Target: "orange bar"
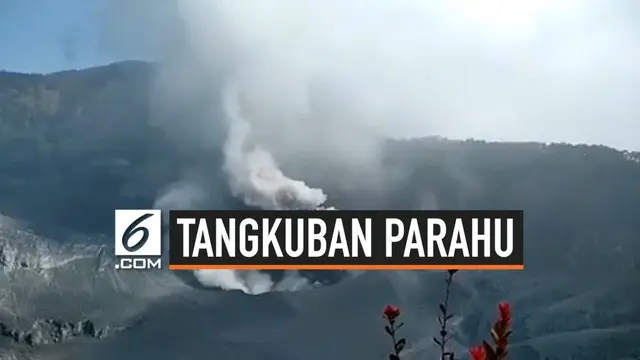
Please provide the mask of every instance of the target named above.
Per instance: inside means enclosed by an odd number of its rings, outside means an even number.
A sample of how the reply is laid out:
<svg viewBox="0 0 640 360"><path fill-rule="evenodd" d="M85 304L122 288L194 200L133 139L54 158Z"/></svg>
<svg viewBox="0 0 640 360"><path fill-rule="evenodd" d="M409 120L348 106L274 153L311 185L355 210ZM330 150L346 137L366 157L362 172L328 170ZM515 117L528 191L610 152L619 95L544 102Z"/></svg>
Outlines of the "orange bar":
<svg viewBox="0 0 640 360"><path fill-rule="evenodd" d="M169 269L174 270L447 270L451 269L466 270L523 270L525 265L169 265Z"/></svg>

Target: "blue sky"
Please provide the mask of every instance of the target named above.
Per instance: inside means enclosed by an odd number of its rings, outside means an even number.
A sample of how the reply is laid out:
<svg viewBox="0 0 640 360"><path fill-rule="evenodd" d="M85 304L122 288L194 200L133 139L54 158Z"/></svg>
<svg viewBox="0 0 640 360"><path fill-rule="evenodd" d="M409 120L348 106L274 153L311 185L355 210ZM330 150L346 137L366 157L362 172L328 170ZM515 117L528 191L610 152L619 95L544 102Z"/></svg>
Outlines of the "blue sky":
<svg viewBox="0 0 640 360"><path fill-rule="evenodd" d="M103 0L0 0L0 69L24 72L48 72L71 68L81 68L110 62L117 60L100 49L99 23Z"/></svg>

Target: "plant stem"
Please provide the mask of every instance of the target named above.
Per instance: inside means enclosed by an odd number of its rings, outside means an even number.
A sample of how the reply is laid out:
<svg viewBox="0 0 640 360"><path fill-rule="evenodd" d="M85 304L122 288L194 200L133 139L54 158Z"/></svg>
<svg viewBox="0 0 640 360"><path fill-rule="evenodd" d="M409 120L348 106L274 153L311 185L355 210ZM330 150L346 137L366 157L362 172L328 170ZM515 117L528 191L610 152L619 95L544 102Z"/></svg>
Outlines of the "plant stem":
<svg viewBox="0 0 640 360"><path fill-rule="evenodd" d="M395 324L391 322L389 324L391 331L391 338L393 342L393 347L395 355L399 358L399 352L396 345L397 343L395 335L396 331L395 326Z"/></svg>
<svg viewBox="0 0 640 360"><path fill-rule="evenodd" d="M448 303L450 294L450 290L453 279L453 274L451 272L447 272L447 277L445 281L446 285L445 297L443 305L443 311L441 329L440 333L441 337L440 342L441 360L445 360L446 344L448 338L447 335L448 308Z"/></svg>

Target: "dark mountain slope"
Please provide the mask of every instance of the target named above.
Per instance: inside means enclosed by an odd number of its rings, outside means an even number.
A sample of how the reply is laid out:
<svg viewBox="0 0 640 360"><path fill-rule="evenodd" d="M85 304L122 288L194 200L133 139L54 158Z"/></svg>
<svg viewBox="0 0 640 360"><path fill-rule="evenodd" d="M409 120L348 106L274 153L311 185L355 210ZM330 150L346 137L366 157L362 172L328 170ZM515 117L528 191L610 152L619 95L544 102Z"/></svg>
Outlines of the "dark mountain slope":
<svg viewBox="0 0 640 360"><path fill-rule="evenodd" d="M640 321L640 240L640 154L618 151L607 147L561 144L464 142L429 138L387 142L384 154L385 171L373 189L363 177L358 184L343 184L337 176L327 178L326 171L306 171L305 164L287 164L287 170L328 191L331 204L343 208L516 208L525 210L526 271L515 273L462 273L456 309L463 315L459 320L457 342L464 347L485 336L496 300L511 300L516 310L514 339L524 359L536 359L555 352L559 359L620 359L640 352L636 340ZM47 75L0 74L0 212L34 223L42 234L54 236L48 230L59 227L110 235L114 207L150 207L162 189L192 169L203 169L192 176L209 186L216 199L204 198L202 203L233 208L242 206L229 196L220 174L218 153L195 147L179 147L155 123L157 114L150 112L149 98L153 88L154 67L146 63L128 62L98 68ZM433 309L440 296L439 273L425 273L402 287L393 274L372 274L308 293L273 294L245 300L241 294L191 290L186 309L182 298L173 299L174 290L153 292L164 301L136 300L135 307L148 321L124 335L102 340L83 340L63 344L82 354L122 355L123 347L140 356L175 359L178 350L193 349L193 355L216 354L216 358L252 360L268 357L327 358L375 357L383 347L366 346L372 339L386 341L375 324L381 304L396 301L415 317L409 330L416 354L431 350L430 337L435 326ZM136 284L125 295L112 291L93 263L95 280L81 288L40 285L39 296L9 303L7 312L29 309L45 299L52 304L69 304L65 297L71 291L76 302L84 296L93 312L83 312L102 320L111 317L113 297L136 296ZM331 350L327 313L338 311L347 315ZM24 283L8 282L9 293L32 294L33 276L26 273ZM198 113L199 101L192 101L170 115L187 117ZM79 276L74 267L84 267L77 261L55 272L66 279L63 269ZM45 307L41 316L54 317L65 306ZM301 345L288 351L279 344L292 338ZM27 241L12 232L4 239L9 243ZM167 339L156 347L143 346L158 336ZM86 237L86 242L103 243L104 237ZM167 330L184 321L179 333ZM205 339L218 338L218 342L197 341L198 335ZM343 275L321 274L335 281ZM119 287L133 280L114 280ZM50 355L59 350L36 349ZM381 291L393 287L391 296ZM103 296L94 295L96 286ZM10 279L23 279L12 273ZM227 312L238 316L224 318ZM53 284L49 278L41 284ZM356 341L350 346L345 339Z"/></svg>

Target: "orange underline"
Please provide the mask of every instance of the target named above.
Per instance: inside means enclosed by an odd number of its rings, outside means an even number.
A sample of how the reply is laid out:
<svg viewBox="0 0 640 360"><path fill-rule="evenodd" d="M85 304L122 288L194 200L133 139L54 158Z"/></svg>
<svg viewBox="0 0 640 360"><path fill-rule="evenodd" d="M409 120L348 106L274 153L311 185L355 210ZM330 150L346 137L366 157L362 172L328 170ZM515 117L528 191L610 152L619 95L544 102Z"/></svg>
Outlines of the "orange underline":
<svg viewBox="0 0 640 360"><path fill-rule="evenodd" d="M269 270L447 270L451 269L464 270L523 270L525 265L429 265L307 265L249 265L180 265L170 264L168 269L175 270Z"/></svg>

